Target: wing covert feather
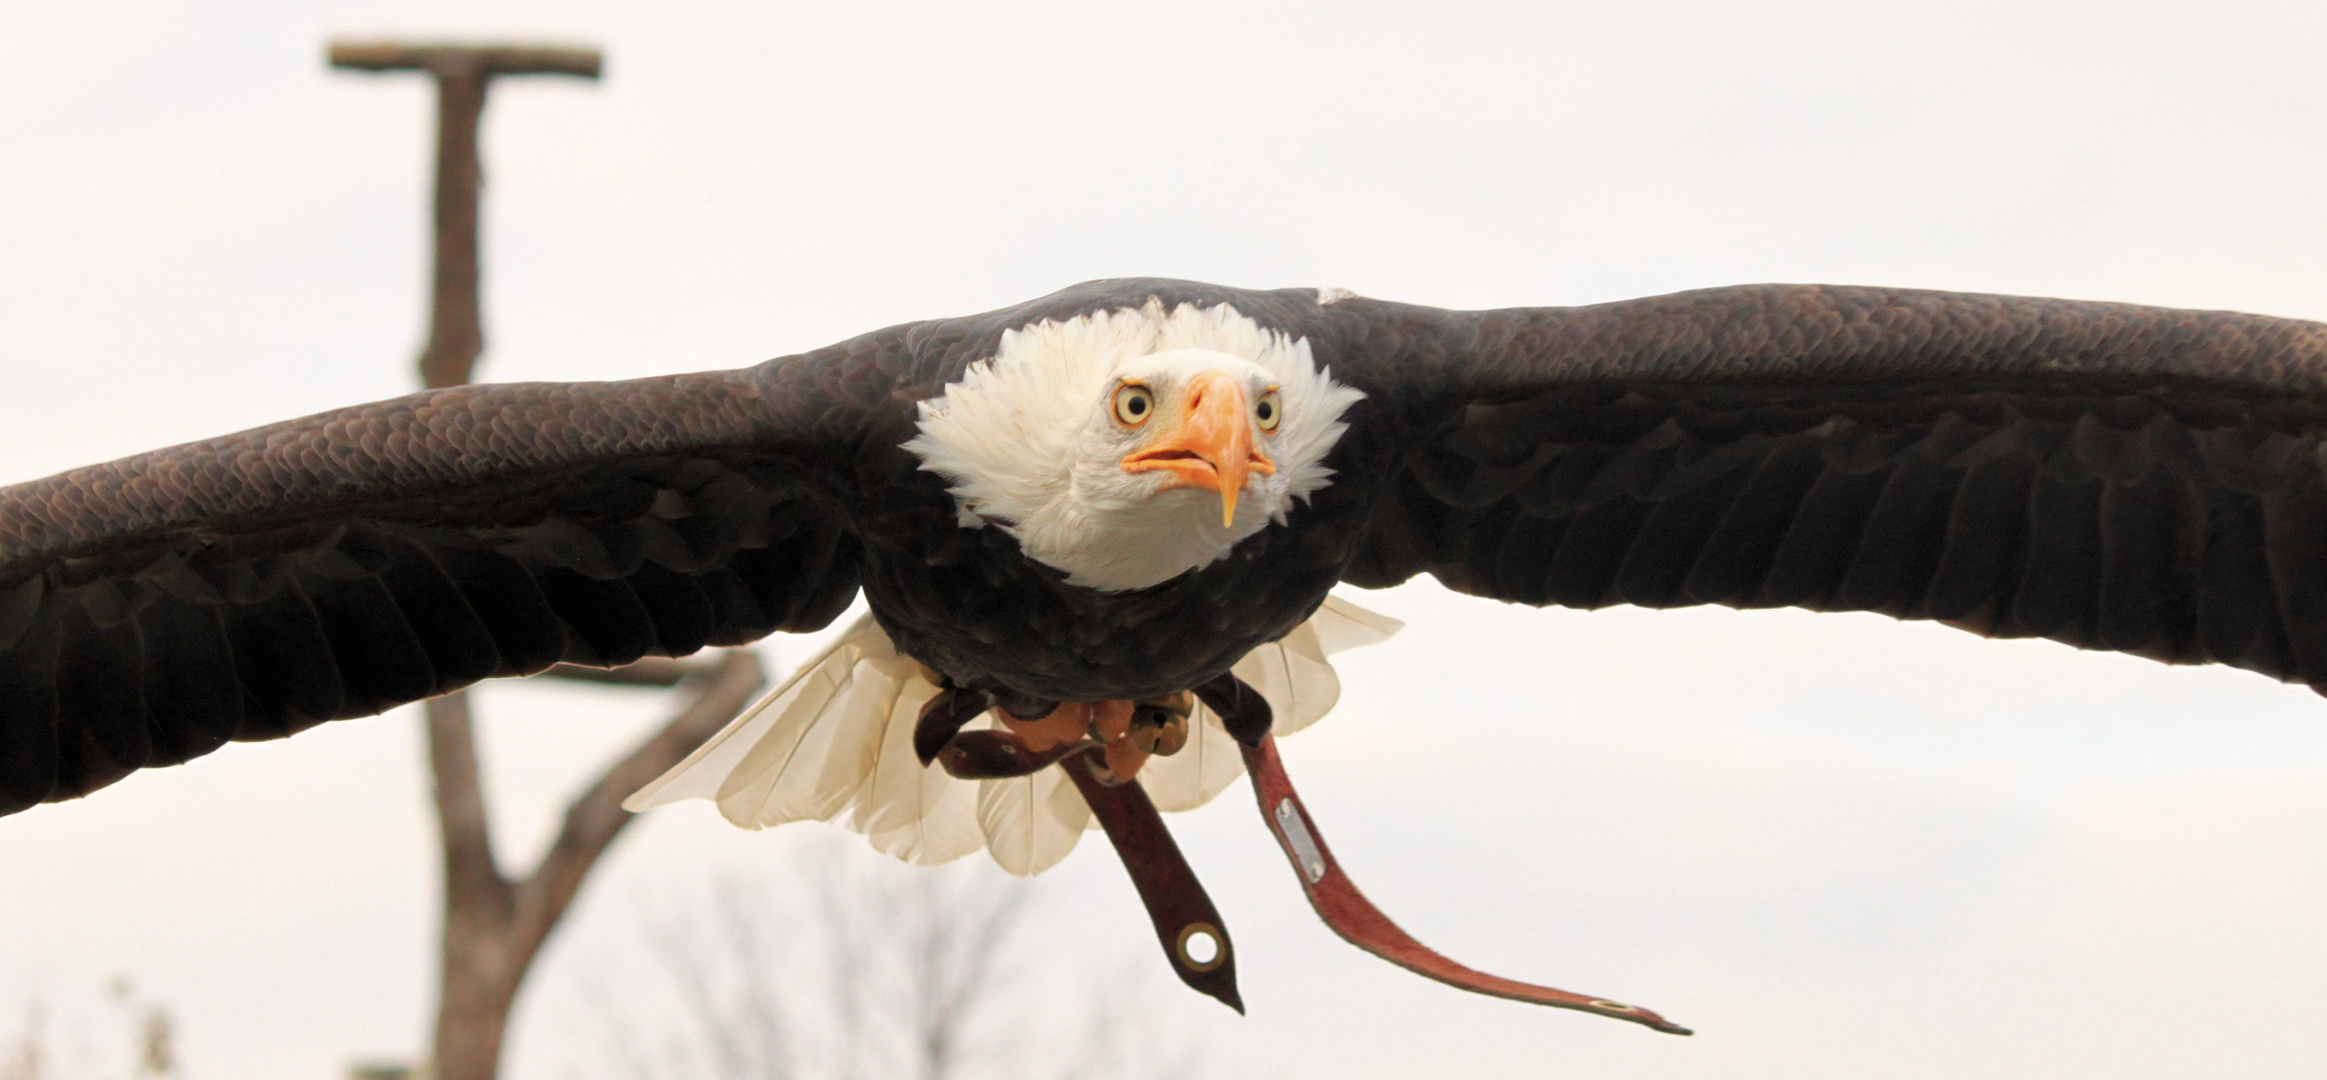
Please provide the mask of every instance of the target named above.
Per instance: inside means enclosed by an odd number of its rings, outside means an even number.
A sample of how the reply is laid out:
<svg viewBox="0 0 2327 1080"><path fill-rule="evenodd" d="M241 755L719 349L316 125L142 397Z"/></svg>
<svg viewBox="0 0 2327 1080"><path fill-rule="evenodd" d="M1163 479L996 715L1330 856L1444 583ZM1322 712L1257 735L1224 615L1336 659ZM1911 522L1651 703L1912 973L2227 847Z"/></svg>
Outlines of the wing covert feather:
<svg viewBox="0 0 2327 1080"><path fill-rule="evenodd" d="M2327 325L2259 316L2040 299L1820 286L1742 286L1580 308L1438 313L1432 333L1414 308L1345 300L1336 317L1401 328L1352 347L1337 369L1407 422L1410 450L1346 579L1379 586L1427 571L1460 591L1529 604L1794 606L1933 619L1992 637L2035 636L2179 663L2223 662L2327 690Z"/></svg>
<svg viewBox="0 0 2327 1080"><path fill-rule="evenodd" d="M424 392L85 468L0 490L0 814L88 792L139 768L180 762L231 741L283 737L327 720L371 714L489 677L534 673L560 661L608 666L824 625L856 592L856 544L826 490L829 453L790 416L844 431L862 395L820 390L861 358L844 345L819 362L781 361L757 369L602 384L490 384ZM768 387L782 383L786 400L771 406Z"/></svg>

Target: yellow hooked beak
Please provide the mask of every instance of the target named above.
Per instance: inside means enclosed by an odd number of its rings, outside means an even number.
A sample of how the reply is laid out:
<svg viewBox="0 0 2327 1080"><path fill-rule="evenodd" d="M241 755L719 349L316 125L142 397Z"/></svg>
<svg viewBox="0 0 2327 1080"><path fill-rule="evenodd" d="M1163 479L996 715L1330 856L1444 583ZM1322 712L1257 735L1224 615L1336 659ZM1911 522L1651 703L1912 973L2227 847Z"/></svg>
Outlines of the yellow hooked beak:
<svg viewBox="0 0 2327 1080"><path fill-rule="evenodd" d="M1128 472L1167 470L1175 475L1170 487L1191 486L1218 491L1222 502L1224 527L1232 526L1237 500L1251 473L1274 475L1274 464L1255 446L1248 398L1242 386L1231 376L1217 371L1198 374L1187 386L1184 409L1173 426L1165 429L1145 448L1124 458L1121 466Z"/></svg>

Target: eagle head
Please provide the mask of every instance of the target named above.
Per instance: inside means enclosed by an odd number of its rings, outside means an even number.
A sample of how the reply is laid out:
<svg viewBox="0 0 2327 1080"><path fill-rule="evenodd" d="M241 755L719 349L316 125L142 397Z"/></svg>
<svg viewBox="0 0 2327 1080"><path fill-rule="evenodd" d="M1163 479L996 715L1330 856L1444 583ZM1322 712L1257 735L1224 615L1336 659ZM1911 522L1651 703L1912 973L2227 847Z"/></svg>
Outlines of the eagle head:
<svg viewBox="0 0 2327 1080"><path fill-rule="evenodd" d="M1287 516L1293 505L1331 481L1324 459L1345 428L1341 414L1363 395L1316 366L1307 342L1265 328L1226 305L1166 307L1152 299L1146 305L1039 322L1005 333L995 356L972 364L939 395L919 403L918 434L904 445L947 482L963 527L997 526L1016 538L1027 557L1065 572L1071 585L1116 592L1156 585L1225 557L1235 544Z"/></svg>

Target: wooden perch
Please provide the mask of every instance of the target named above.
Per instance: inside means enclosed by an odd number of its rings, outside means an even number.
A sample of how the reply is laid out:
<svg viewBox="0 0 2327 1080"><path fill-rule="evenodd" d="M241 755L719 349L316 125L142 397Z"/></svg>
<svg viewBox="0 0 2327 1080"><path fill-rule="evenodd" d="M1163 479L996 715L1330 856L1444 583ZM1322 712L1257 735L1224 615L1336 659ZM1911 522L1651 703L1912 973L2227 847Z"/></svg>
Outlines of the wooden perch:
<svg viewBox="0 0 2327 1080"><path fill-rule="evenodd" d="M717 662L701 659L683 660L657 657L648 657L620 667L600 668L562 662L541 673L542 676L590 683L671 688L692 677L709 674L717 669Z"/></svg>
<svg viewBox="0 0 2327 1080"><path fill-rule="evenodd" d="M597 79L601 66L601 53L587 47L469 46L439 43L335 42L328 51L334 68L371 71L425 71L434 76L439 90L438 145L434 191L434 257L429 337L418 363L425 387L436 388L468 383L483 347L478 239L482 172L478 149L478 128L490 79L500 75L557 74Z"/></svg>
<svg viewBox="0 0 2327 1080"><path fill-rule="evenodd" d="M595 864L633 817L619 805L624 798L677 763L742 709L765 681L757 656L748 650L731 650L703 668L706 674L673 717L602 774L568 804L558 836L536 866L516 879L504 874L494 855L467 693L451 694L427 702L427 723L444 864L446 906L441 951L444 974L436 1021L435 1074L441 1080L489 1080L495 1073L513 1000L532 962Z"/></svg>
<svg viewBox="0 0 2327 1080"><path fill-rule="evenodd" d="M450 72L474 72L481 75L556 74L596 79L601 75L602 54L595 48L575 47L336 41L329 46L329 62L336 68L373 71L423 70L442 76Z"/></svg>

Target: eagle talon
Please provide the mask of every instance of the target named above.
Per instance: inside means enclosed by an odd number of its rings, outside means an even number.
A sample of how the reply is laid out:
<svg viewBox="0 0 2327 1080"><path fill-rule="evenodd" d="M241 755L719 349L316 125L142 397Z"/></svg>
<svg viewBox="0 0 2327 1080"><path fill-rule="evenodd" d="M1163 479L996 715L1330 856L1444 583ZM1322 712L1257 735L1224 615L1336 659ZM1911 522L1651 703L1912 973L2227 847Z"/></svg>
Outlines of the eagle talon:
<svg viewBox="0 0 2327 1080"><path fill-rule="evenodd" d="M1091 778L1104 787L1112 788L1120 786L1128 781L1129 777L1122 776L1107 763L1108 757L1103 748L1100 753L1086 761L1086 766Z"/></svg>
<svg viewBox="0 0 2327 1080"><path fill-rule="evenodd" d="M1188 740L1188 715L1195 699L1187 692L1139 701L1117 700L1063 704L1038 719L1022 719L999 711L1000 728L974 731L959 730L975 713L970 708L989 700L983 693L948 689L925 705L914 732L916 751L926 764L940 764L949 774L962 779L994 779L1028 775L1078 750L1097 750L1088 765L1091 777L1103 786L1114 787L1134 779L1150 756L1176 754Z"/></svg>
<svg viewBox="0 0 2327 1080"><path fill-rule="evenodd" d="M1185 690L1163 698L1142 700L1136 703L1130 721L1128 737L1131 743L1147 753L1160 756L1172 756L1185 747L1189 732L1189 716L1193 707L1193 695Z"/></svg>

